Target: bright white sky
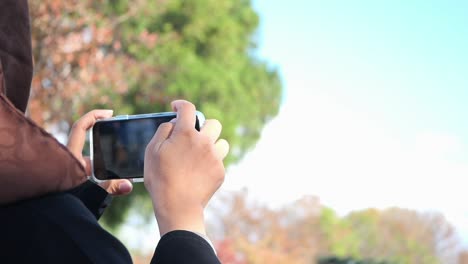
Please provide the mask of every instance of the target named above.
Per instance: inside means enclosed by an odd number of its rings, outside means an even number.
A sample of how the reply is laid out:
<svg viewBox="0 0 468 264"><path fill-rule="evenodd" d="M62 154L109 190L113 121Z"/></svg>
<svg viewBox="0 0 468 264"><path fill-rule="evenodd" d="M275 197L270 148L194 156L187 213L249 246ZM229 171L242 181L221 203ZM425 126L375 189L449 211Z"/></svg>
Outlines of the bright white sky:
<svg viewBox="0 0 468 264"><path fill-rule="evenodd" d="M468 206L467 199L468 165L468 42L468 6L443 1L301 1L257 0L254 4L260 15L259 56L278 69L286 86L285 98L279 115L266 126L256 147L238 164L229 168L223 190L236 190L246 187L253 198L273 206L289 203L306 195L318 195L323 203L341 213L361 208L396 206L419 210L434 209L441 211L468 239Z"/></svg>

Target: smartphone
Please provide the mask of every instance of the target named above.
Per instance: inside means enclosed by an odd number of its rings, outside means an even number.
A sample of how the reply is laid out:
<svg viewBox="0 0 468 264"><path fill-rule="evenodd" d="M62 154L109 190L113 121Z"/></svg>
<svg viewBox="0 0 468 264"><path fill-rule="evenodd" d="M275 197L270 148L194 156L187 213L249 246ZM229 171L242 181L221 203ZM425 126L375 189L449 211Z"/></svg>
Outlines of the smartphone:
<svg viewBox="0 0 468 264"><path fill-rule="evenodd" d="M128 179L134 182L143 182L144 157L147 144L150 142L158 128L162 123L169 122L176 117L176 112L162 112L156 113L118 116L107 119L98 120L92 128L90 132L90 156L92 168L91 179L96 182L101 182L114 179ZM203 113L197 111L196 116L195 129L199 130L205 120Z"/></svg>

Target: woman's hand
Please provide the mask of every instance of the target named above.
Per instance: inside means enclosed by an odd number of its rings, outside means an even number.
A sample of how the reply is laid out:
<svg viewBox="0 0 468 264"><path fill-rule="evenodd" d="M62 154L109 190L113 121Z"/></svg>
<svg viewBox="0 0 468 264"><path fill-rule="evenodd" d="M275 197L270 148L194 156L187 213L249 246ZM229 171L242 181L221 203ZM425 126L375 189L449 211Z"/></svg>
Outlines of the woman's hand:
<svg viewBox="0 0 468 264"><path fill-rule="evenodd" d="M196 109L192 103L182 100L177 100L172 103L173 110L177 112L177 119L160 125L156 133L146 148L144 168L144 183L152 199L155 213L161 236L173 230L187 230L206 235L204 220L204 209L213 195L220 187L224 180L225 172L223 161L229 150L229 145L227 141L219 138L222 130L222 124L216 119L207 119L199 132L195 128Z"/></svg>
<svg viewBox="0 0 468 264"><path fill-rule="evenodd" d="M86 132L94 125L97 120L105 118L110 118L113 114L113 110L92 110L84 115L78 120L74 124L71 130L68 141L67 146L76 158L81 162L85 169L87 175L91 175L91 165L89 157L83 157L82 153L86 137ZM121 180L111 180L98 184L103 188L111 195L125 195L130 193L133 188L132 183L128 180L123 179Z"/></svg>

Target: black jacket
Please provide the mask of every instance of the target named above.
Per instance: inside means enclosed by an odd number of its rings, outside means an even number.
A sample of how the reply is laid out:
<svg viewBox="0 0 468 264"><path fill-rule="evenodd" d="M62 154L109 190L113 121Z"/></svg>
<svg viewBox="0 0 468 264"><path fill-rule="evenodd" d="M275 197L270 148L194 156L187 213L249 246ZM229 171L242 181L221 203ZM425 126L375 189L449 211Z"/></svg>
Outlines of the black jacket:
<svg viewBox="0 0 468 264"><path fill-rule="evenodd" d="M98 263L132 263L132 258L123 244L99 225L97 220L102 213L109 200L107 193L93 183L88 182L69 192L48 195L8 205L0 208L0 224L1 244L0 257L1 263L67 263L71 264ZM180 230L168 233L162 237L157 246L151 263L220 263L209 243L203 238L194 233Z"/></svg>

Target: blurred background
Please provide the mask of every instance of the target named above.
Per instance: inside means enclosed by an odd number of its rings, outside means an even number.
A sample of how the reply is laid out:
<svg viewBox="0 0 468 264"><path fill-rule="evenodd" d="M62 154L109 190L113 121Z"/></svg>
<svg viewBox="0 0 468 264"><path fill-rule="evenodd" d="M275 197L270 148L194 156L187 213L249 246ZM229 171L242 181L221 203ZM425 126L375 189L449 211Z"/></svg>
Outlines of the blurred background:
<svg viewBox="0 0 468 264"><path fill-rule="evenodd" d="M207 208L208 231L222 263L468 263L468 208L465 179L468 175L468 27L468 3L463 1L410 1L202 0L194 1L172 0L50 0L36 1L30 0L35 70L28 115L65 144L70 127L81 115L94 108L114 109L114 115L168 111L170 100L182 98L192 101L209 118L219 119L223 125L223 136L231 143L231 152L226 161L226 181ZM141 184L136 184L133 194L127 197L116 197L100 222L123 241L132 253L135 263L148 263L159 238L150 200Z"/></svg>

